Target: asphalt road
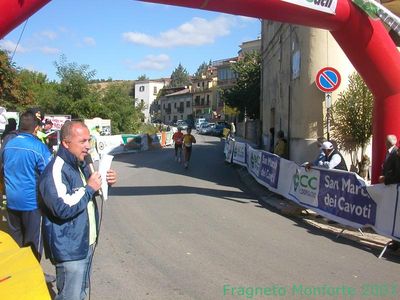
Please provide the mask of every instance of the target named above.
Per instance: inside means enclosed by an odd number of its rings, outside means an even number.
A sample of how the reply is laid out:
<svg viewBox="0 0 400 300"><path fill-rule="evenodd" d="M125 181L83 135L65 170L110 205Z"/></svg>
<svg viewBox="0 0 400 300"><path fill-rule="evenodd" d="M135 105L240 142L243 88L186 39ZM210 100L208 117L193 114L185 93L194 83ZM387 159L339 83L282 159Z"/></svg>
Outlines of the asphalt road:
<svg viewBox="0 0 400 300"><path fill-rule="evenodd" d="M115 156L112 167L119 173L119 181L110 191L110 199L104 204L99 244L96 250L93 264L91 299L150 299L163 300L196 299L348 299L347 295L353 295L352 299L400 299L399 261L387 259L377 260L376 254L354 242L340 239L302 222L285 217L259 204L258 197L243 185L234 167L224 162L222 143L216 137L196 136L198 143L194 146L192 160L188 170L174 160L172 148ZM54 269L47 260L41 263L47 272L54 274Z"/></svg>

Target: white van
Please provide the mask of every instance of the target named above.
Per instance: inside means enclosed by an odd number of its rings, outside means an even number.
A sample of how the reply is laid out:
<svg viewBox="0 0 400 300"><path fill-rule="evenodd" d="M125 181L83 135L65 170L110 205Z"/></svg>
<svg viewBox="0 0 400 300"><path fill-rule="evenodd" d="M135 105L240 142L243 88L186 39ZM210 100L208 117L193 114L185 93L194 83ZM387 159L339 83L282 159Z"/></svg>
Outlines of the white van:
<svg viewBox="0 0 400 300"><path fill-rule="evenodd" d="M195 121L195 126L196 130L199 130L200 125L207 122L205 118L197 118Z"/></svg>

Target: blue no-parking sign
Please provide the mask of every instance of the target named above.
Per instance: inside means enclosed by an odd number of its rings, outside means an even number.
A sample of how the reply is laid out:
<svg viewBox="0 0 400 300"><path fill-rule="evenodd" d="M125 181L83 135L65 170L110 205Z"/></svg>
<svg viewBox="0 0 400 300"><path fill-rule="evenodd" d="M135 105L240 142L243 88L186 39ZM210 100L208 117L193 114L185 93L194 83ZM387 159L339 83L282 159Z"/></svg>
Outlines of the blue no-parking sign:
<svg viewBox="0 0 400 300"><path fill-rule="evenodd" d="M331 67L325 67L318 72L316 78L316 84L318 88L322 91L326 93L331 92L337 89L341 82L341 77L338 71L335 69Z"/></svg>

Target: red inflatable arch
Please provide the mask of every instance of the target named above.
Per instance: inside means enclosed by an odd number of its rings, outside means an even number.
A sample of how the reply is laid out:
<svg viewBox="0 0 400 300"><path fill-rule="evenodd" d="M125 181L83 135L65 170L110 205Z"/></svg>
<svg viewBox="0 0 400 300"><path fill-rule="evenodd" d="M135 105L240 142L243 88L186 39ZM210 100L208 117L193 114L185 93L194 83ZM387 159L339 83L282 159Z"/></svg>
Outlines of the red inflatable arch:
<svg viewBox="0 0 400 300"><path fill-rule="evenodd" d="M397 118L400 114L400 54L380 20L372 20L349 0L337 0L335 15L315 10L281 0L147 0L143 2L149 2L188 7L193 8L221 12L313 27L329 30L367 84L375 98L374 105L372 172L372 182L376 182L381 170L381 164L385 155L385 135L390 134L395 134L400 137L400 123ZM0 0L0 39L50 1L48 0ZM298 3L307 3L309 0L297 0ZM330 1L320 1L326 3Z"/></svg>

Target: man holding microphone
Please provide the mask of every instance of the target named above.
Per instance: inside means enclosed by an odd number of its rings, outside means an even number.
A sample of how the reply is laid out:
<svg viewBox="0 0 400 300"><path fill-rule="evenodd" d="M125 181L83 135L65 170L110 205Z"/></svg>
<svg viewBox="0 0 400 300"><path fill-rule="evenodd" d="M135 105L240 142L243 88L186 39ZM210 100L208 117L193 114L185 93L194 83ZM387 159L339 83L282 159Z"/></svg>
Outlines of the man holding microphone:
<svg viewBox="0 0 400 300"><path fill-rule="evenodd" d="M40 179L39 188L43 198L44 224L44 237L46 252L56 268L57 286L58 294L55 299L65 299L72 300L86 298L89 288L89 282L92 258L98 235L99 226L98 211L94 195L101 189L102 180L106 180L109 185L116 183L116 172L108 169L106 177L102 179L98 172L91 172L89 165L84 161L90 150L90 133L86 125L79 121L67 121L61 129L61 142L58 152L46 168Z"/></svg>

